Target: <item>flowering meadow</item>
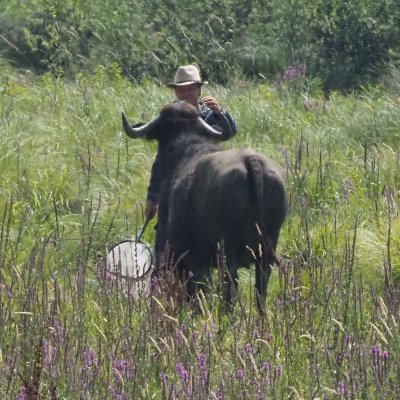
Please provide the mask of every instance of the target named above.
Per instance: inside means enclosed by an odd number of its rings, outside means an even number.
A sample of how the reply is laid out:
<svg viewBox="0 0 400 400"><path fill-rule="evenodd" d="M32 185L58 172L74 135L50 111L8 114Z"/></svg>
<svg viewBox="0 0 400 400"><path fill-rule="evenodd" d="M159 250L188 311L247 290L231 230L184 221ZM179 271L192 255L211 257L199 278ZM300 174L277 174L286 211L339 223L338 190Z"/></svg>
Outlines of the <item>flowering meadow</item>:
<svg viewBox="0 0 400 400"><path fill-rule="evenodd" d="M391 86L366 87L359 93L346 96L333 92L328 100L321 97L317 82L307 81L305 68L299 62L287 68L275 82L250 84L238 79L227 88L211 85L203 87L204 94L215 95L237 120L240 132L225 147L251 146L280 162L286 171L290 210L278 243L279 266L274 266L267 299L267 313L261 319L254 304L254 270L241 270L239 291L233 311L227 312L219 294L217 273L206 294L199 293L195 304L180 302L181 288L169 275L152 280L151 296L135 300L99 273L109 245L135 235L143 222L143 203L157 144L128 139L122 131L120 116L123 109L132 121L148 121L173 97L172 91L145 80L135 85L123 78L118 68L98 68L94 74L79 73L71 82L46 74L37 76L28 71L13 71L5 64L0 67L0 394L2 399L397 399L400 392L400 218L399 214L400 166L400 89L394 80ZM147 242L154 243L154 220L143 235Z"/></svg>

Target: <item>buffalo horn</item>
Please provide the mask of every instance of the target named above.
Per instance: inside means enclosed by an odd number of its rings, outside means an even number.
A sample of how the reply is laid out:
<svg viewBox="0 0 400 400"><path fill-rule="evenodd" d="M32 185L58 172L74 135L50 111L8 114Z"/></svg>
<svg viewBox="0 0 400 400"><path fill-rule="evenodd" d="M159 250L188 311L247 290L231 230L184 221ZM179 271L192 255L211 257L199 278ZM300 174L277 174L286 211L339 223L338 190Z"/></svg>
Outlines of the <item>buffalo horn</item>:
<svg viewBox="0 0 400 400"><path fill-rule="evenodd" d="M220 138L222 134L223 133L216 129L215 129L204 121L203 119L199 117L199 120L200 122L206 130L206 132L210 134L210 136L216 136L214 137Z"/></svg>
<svg viewBox="0 0 400 400"><path fill-rule="evenodd" d="M146 135L149 130L154 124L158 119L158 118L148 123L144 124L138 124L134 126L131 126L128 121L124 112L123 110L122 113L122 119L123 127L127 135L132 138L139 138Z"/></svg>

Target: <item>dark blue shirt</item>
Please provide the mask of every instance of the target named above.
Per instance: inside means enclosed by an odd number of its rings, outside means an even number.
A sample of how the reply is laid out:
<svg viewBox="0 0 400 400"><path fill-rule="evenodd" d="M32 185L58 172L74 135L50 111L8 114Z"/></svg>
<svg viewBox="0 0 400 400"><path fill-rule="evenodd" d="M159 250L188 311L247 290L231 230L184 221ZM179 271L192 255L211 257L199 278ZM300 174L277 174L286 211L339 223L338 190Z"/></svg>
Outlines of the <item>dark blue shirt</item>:
<svg viewBox="0 0 400 400"><path fill-rule="evenodd" d="M202 107L200 114L201 118L208 124L212 126L218 126L222 131L222 140L227 140L235 135L237 131L237 126L235 120L230 116L228 112L222 110L221 114L214 114L210 108L206 107ZM159 198L159 194L161 186L162 180L162 176L161 165L159 159L159 154L157 153L155 160L152 167L150 181L148 189L147 199L158 203Z"/></svg>

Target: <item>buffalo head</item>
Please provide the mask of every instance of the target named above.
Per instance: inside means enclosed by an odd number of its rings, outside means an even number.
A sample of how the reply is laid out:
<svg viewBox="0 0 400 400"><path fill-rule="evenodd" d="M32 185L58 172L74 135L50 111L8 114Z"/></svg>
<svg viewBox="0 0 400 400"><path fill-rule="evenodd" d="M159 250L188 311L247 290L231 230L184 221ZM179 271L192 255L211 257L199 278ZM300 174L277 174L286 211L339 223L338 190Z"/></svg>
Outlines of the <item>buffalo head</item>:
<svg viewBox="0 0 400 400"><path fill-rule="evenodd" d="M188 103L183 101L179 101L170 104L164 107L158 116L149 123L131 126L128 121L124 112L122 112L122 117L123 127L127 135L132 138L138 138L142 137L149 140L155 139L162 140L162 136L166 134L169 135L179 133L186 130L194 131L217 140L221 139L221 132L207 124L200 116L198 111L195 107Z"/></svg>

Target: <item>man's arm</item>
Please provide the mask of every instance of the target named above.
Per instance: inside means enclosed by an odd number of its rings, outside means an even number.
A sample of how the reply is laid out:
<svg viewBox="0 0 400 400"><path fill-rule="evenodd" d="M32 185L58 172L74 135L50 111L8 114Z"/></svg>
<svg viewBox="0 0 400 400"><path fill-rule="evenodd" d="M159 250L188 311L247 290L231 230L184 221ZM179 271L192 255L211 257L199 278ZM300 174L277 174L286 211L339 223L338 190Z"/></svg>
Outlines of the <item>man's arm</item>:
<svg viewBox="0 0 400 400"><path fill-rule="evenodd" d="M211 96L205 96L199 103L205 106L201 112L201 116L207 124L216 126L220 128L223 136L222 140L227 140L236 134L237 130L237 126L235 120L230 116L228 112L224 111L218 101L218 100Z"/></svg>
<svg viewBox="0 0 400 400"><path fill-rule="evenodd" d="M161 174L160 163L159 158L157 153L155 160L152 166L151 173L150 182L148 188L146 203L145 211L145 215L146 219L153 219L157 211L157 207L159 199L159 194L161 186Z"/></svg>

